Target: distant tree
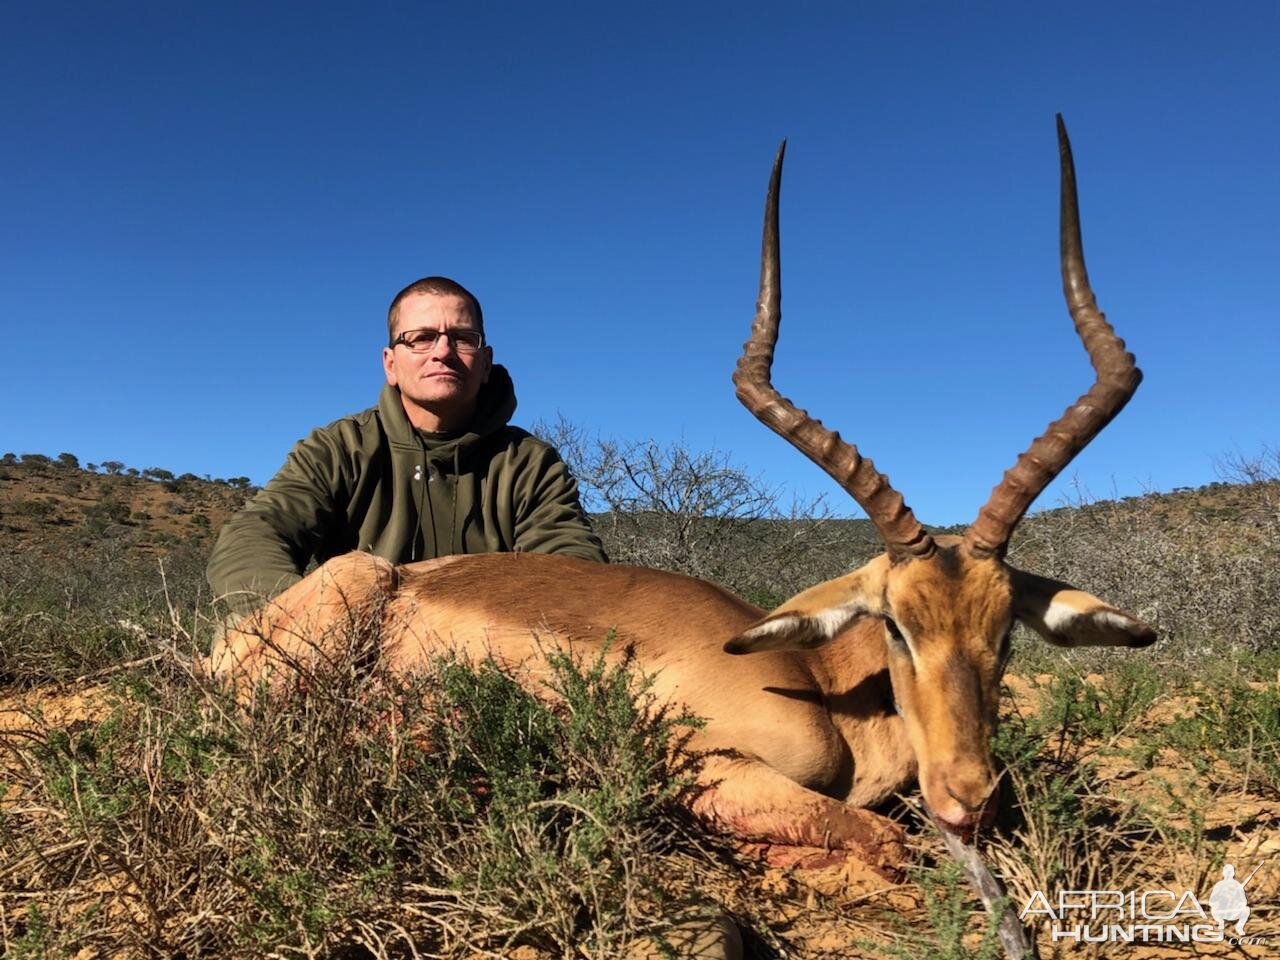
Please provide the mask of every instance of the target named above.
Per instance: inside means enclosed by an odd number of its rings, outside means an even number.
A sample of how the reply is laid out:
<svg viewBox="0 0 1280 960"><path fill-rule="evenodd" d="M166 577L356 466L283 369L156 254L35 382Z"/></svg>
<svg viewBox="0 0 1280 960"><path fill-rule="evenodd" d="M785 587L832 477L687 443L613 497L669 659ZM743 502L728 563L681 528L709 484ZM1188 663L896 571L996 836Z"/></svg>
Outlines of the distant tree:
<svg viewBox="0 0 1280 960"><path fill-rule="evenodd" d="M79 469L80 465L77 455L67 452L58 454L57 461L60 466L70 469Z"/></svg>
<svg viewBox="0 0 1280 960"><path fill-rule="evenodd" d="M18 463L18 456L12 452L6 452L0 460L0 463L7 466L11 466Z"/></svg>
<svg viewBox="0 0 1280 960"><path fill-rule="evenodd" d="M174 474L170 471L162 468L152 467L141 471L144 478L161 482L170 481L174 479Z"/></svg>
<svg viewBox="0 0 1280 960"><path fill-rule="evenodd" d="M231 477L226 481L229 486L238 489L247 490L251 485L251 479L245 476Z"/></svg>
<svg viewBox="0 0 1280 960"><path fill-rule="evenodd" d="M111 460L113 461L103 461L102 466L110 475L119 475L124 468L125 464L123 462Z"/></svg>
<svg viewBox="0 0 1280 960"><path fill-rule="evenodd" d="M90 472L97 472L99 465L91 462L87 464L85 469Z"/></svg>
<svg viewBox="0 0 1280 960"><path fill-rule="evenodd" d="M22 463L27 466L33 466L40 467L50 465L52 462L48 456L36 453L24 453L21 457Z"/></svg>
<svg viewBox="0 0 1280 960"><path fill-rule="evenodd" d="M138 477L140 472L137 468L129 467L126 471L127 475L134 478Z"/></svg>
<svg viewBox="0 0 1280 960"><path fill-rule="evenodd" d="M188 472L179 476L167 480L163 482L163 486L167 491L175 493L182 492L190 488L191 484L198 482L201 479L192 473Z"/></svg>

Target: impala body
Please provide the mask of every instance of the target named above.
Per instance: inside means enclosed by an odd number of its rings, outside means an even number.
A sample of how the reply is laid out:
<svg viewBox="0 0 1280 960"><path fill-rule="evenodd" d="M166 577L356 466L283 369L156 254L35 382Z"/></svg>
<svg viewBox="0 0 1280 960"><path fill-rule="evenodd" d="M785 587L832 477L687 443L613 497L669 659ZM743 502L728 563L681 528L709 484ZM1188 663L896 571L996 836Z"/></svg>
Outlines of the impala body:
<svg viewBox="0 0 1280 960"><path fill-rule="evenodd" d="M950 830L968 831L990 811L998 779L990 751L1011 628L1018 619L1057 645L1145 646L1156 639L1151 627L1091 595L1006 564L1008 537L1036 496L1127 402L1142 376L1094 302L1083 263L1071 151L1059 117L1062 176L1062 273L1068 308L1097 374L1096 383L1038 438L1003 478L964 537L934 537L926 532L885 477L850 444L777 393L769 379L781 312L778 202L783 150L775 162L766 203L760 294L755 323L734 377L739 397L754 414L833 476L865 510L885 541L885 552L846 576L815 585L768 614L712 584L665 571L595 564L567 557L517 554L459 556L398 567L361 553L332 560L230 631L208 661L213 672L244 684L287 679L291 661L323 654L330 627L357 611L381 617L382 658L395 669L420 669L446 649L503 662L535 689L546 672L545 651L554 648L593 656L612 635L609 657L631 656L662 699L683 704L706 722L690 746L708 752L694 809L714 826L741 837L787 847L840 849L881 868L902 859L901 832L894 823L868 810L918 779L926 806Z"/></svg>

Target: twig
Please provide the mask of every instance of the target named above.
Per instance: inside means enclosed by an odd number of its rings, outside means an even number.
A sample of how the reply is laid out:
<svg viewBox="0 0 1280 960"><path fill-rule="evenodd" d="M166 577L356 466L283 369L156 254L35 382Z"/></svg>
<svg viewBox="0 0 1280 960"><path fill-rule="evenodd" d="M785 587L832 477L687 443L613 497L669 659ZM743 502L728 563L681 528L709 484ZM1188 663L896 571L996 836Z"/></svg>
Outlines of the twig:
<svg viewBox="0 0 1280 960"><path fill-rule="evenodd" d="M1003 885L996 876L991 873L973 844L967 844L934 820L951 855L964 872L990 915L996 918L998 910L998 935L1007 956L1012 960L1037 960L1038 954L1034 941L1029 939L1006 895Z"/></svg>
<svg viewBox="0 0 1280 960"><path fill-rule="evenodd" d="M58 686L74 685L94 680L158 661L170 656L168 650L141 658L116 664L75 678L69 681L62 681Z"/></svg>

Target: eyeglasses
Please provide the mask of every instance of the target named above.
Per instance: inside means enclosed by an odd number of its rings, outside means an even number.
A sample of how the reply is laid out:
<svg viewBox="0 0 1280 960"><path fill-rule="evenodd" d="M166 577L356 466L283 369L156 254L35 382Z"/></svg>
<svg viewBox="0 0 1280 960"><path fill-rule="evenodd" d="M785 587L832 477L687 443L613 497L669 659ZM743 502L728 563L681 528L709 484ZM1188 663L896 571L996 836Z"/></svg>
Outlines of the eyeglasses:
<svg viewBox="0 0 1280 960"><path fill-rule="evenodd" d="M484 342L483 333L477 330L463 329L441 330L423 328L402 332L391 344L391 348L404 344L412 353L428 353L434 349L442 335L458 354L471 354L480 350Z"/></svg>

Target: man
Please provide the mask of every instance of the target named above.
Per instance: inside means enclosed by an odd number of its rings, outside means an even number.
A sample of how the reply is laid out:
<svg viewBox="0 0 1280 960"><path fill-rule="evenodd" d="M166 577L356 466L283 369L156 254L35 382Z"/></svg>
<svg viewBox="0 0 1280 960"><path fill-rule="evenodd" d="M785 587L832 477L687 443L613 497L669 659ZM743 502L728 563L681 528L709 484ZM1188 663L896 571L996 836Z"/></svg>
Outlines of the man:
<svg viewBox="0 0 1280 960"><path fill-rule="evenodd" d="M224 597L236 612L247 612L263 597L274 595L300 580L307 563L361 550L396 564L462 553L517 551L569 554L604 562L606 556L581 507L576 483L553 448L507 422L517 406L512 381L485 341L482 310L476 298L462 286L444 277L428 277L410 284L395 296L388 313L389 345L382 351L386 383L376 406L316 430L295 446L281 470L221 531L206 573L216 596Z"/></svg>
<svg viewBox="0 0 1280 960"><path fill-rule="evenodd" d="M1233 864L1225 864L1223 868L1223 879L1217 882L1212 889L1209 898L1211 913L1220 928L1233 921L1236 923L1235 930L1237 937L1243 936L1250 913L1247 896L1244 887L1252 879L1253 873L1242 883L1234 879L1235 870Z"/></svg>

